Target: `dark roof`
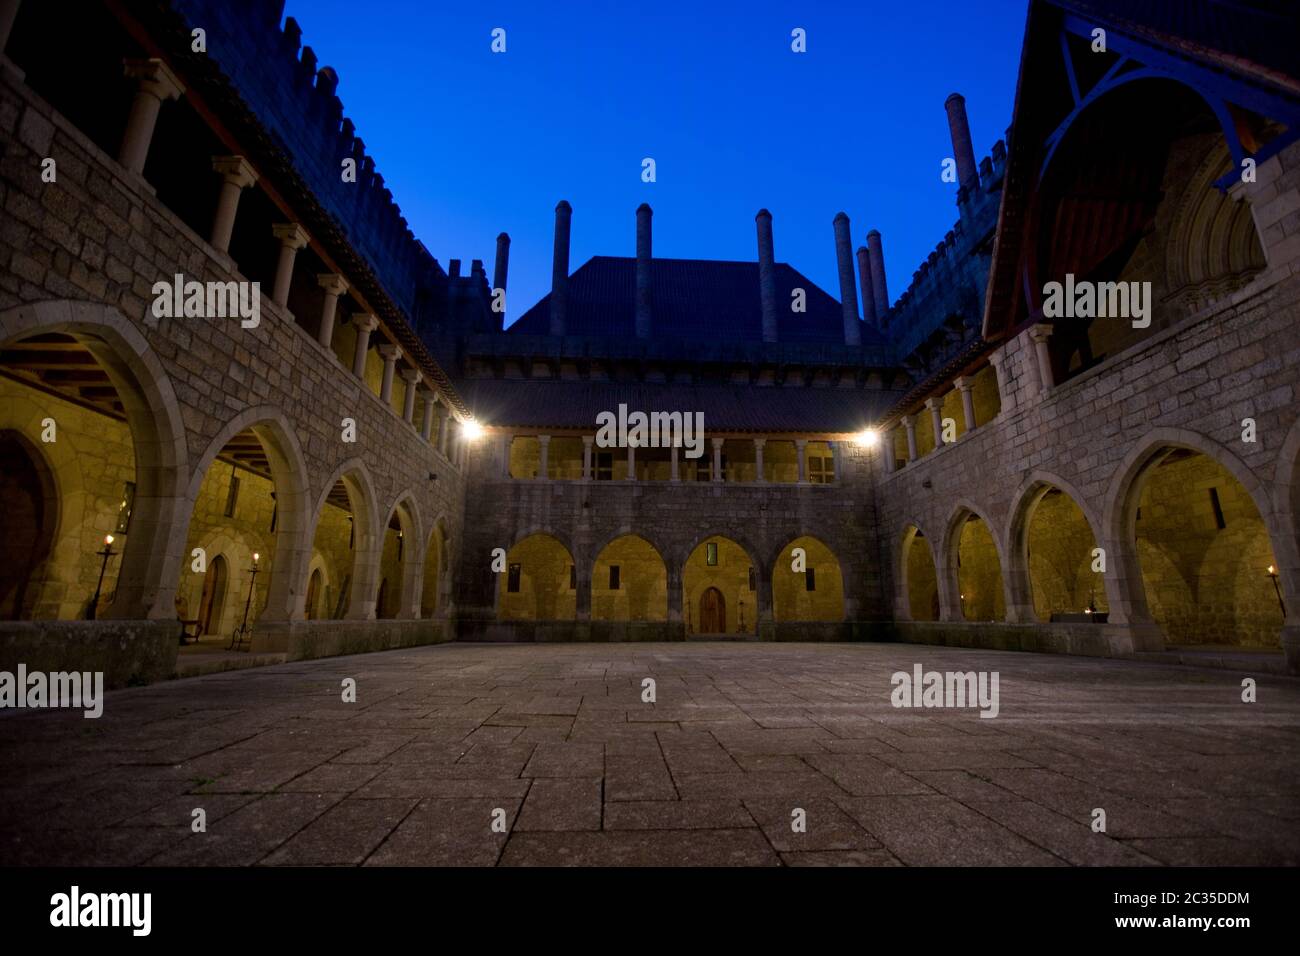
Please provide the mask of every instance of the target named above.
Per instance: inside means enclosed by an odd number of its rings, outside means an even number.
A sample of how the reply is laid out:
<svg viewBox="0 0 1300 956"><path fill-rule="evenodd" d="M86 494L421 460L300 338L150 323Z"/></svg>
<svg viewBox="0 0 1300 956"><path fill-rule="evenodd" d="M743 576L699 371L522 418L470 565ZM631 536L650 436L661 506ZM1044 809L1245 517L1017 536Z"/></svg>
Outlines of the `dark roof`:
<svg viewBox="0 0 1300 956"><path fill-rule="evenodd" d="M652 321L650 338L719 341L761 341L762 326L758 262L655 258L651 267ZM595 256L570 276L565 333L576 336L635 337L635 258ZM775 273L779 342L844 344L841 304L788 264L777 263ZM509 333L546 335L549 329L551 295L547 294L507 329ZM792 289L806 289L806 313L791 312ZM879 333L862 322L862 343L870 346L884 343Z"/></svg>
<svg viewBox="0 0 1300 956"><path fill-rule="evenodd" d="M477 419L486 424L531 428L595 428L598 413L617 410L620 403L628 405L629 411L703 412L706 431L750 431L770 433L851 433L870 427L897 398L898 392L856 388L661 384L637 382L612 382L481 379L459 381L460 391Z"/></svg>

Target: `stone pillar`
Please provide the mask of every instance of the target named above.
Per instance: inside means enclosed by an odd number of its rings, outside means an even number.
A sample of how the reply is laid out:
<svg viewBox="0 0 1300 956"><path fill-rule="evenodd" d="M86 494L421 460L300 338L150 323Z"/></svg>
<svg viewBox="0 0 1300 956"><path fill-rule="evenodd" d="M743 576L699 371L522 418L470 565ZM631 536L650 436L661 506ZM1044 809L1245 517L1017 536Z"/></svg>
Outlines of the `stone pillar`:
<svg viewBox="0 0 1300 956"><path fill-rule="evenodd" d="M848 216L842 211L835 216L833 223L842 311L844 341L846 345L855 346L862 344L857 306L857 294L854 279L854 270L850 231L850 222Z"/></svg>
<svg viewBox="0 0 1300 956"><path fill-rule="evenodd" d="M667 577L668 617L669 623L680 626L683 620L683 592L681 572L675 568L669 568Z"/></svg>
<svg viewBox="0 0 1300 956"><path fill-rule="evenodd" d="M629 443L627 450L627 471L626 480L636 480L635 467L635 446Z"/></svg>
<svg viewBox="0 0 1300 956"><path fill-rule="evenodd" d="M806 439L796 439L797 465L797 483L802 484L807 484L806 455L806 447L807 443Z"/></svg>
<svg viewBox="0 0 1300 956"><path fill-rule="evenodd" d="M892 474L896 469L894 434L892 430L887 432L882 433L880 445L882 457L883 470L887 474Z"/></svg>
<svg viewBox="0 0 1300 956"><path fill-rule="evenodd" d="M446 458L448 454L449 432L449 413L447 407L440 402L437 411L439 421L438 442L438 451Z"/></svg>
<svg viewBox="0 0 1300 956"><path fill-rule="evenodd" d="M140 176L143 172L162 102L179 97L186 90L174 74L160 58L128 59L124 61L125 75L138 81L137 89L132 103L118 157L119 163L131 172ZM12 14L16 16L17 4L10 0L5 3L13 3Z"/></svg>
<svg viewBox="0 0 1300 956"><path fill-rule="evenodd" d="M753 439L755 448L756 462L756 481L759 483L765 483L764 468L764 448L766 439L762 438Z"/></svg>
<svg viewBox="0 0 1300 956"><path fill-rule="evenodd" d="M395 368L397 361L401 359L403 354L400 347L392 344L379 345L377 350L384 361L379 398L386 404L391 403Z"/></svg>
<svg viewBox="0 0 1300 956"><path fill-rule="evenodd" d="M1014 405L1014 396L1010 391L1006 373L1006 356L1004 346L996 349L989 355L990 363L994 373L999 397L999 408L1001 412L1011 409Z"/></svg>
<svg viewBox="0 0 1300 956"><path fill-rule="evenodd" d="M238 204L242 190L257 181L257 174L242 156L219 156L212 159L213 170L221 176L222 180L211 230L210 244L220 252L227 253L233 231Z"/></svg>
<svg viewBox="0 0 1300 956"><path fill-rule="evenodd" d="M1054 379L1052 369L1050 352L1047 341L1053 331L1052 326L1044 324L1038 324L1030 327L1028 335L1034 346L1036 362L1039 376L1041 393L1046 393L1054 387Z"/></svg>
<svg viewBox="0 0 1300 956"><path fill-rule="evenodd" d="M876 307L877 323L882 327L886 326L889 303L883 257L883 246L880 232L873 229L867 235L867 245L871 268L871 281Z"/></svg>
<svg viewBox="0 0 1300 956"><path fill-rule="evenodd" d="M678 446L674 444L670 449L670 481L675 483L680 481L679 466L679 451Z"/></svg>
<svg viewBox="0 0 1300 956"><path fill-rule="evenodd" d="M945 104L956 165L959 186L970 186L972 181L978 184L978 175L967 117L964 98L959 93L953 93L946 99Z"/></svg>
<svg viewBox="0 0 1300 956"><path fill-rule="evenodd" d="M406 385L404 400L403 419L414 426L414 413L417 388L422 379L422 375L419 370L412 368L404 368L400 374Z"/></svg>
<svg viewBox="0 0 1300 956"><path fill-rule="evenodd" d="M562 336L566 334L570 235L572 208L567 201L561 200L557 205L555 212L555 225L553 255L552 289L550 303L550 316L549 335Z"/></svg>
<svg viewBox="0 0 1300 956"><path fill-rule="evenodd" d="M711 479L715 482L720 482L723 480L722 469L722 454L724 439L720 438L712 438L713 463Z"/></svg>
<svg viewBox="0 0 1300 956"><path fill-rule="evenodd" d="M764 342L776 342L778 338L778 328L775 283L775 272L772 215L767 209L761 209L756 215L758 246L760 294L762 321L762 338Z"/></svg>
<svg viewBox="0 0 1300 956"><path fill-rule="evenodd" d="M593 450L594 436L583 435L583 481L589 481L593 480L593 474L592 470L593 462Z"/></svg>
<svg viewBox="0 0 1300 956"><path fill-rule="evenodd" d="M866 324L874 326L878 324L872 282L869 252L866 246L860 246L857 251L858 270L861 289L863 319Z"/></svg>
<svg viewBox="0 0 1300 956"><path fill-rule="evenodd" d="M973 397L973 378L962 376L954 380L954 385L960 393L965 423L965 428L968 433L976 428L976 418Z"/></svg>
<svg viewBox="0 0 1300 956"><path fill-rule="evenodd" d="M936 450L943 445L942 436L941 401L934 396L925 400L925 406L930 412L932 428Z"/></svg>
<svg viewBox="0 0 1300 956"><path fill-rule="evenodd" d="M498 476L504 479L510 479L510 454L512 443L512 435L504 434L497 437L496 442L498 465Z"/></svg>
<svg viewBox="0 0 1300 956"><path fill-rule="evenodd" d="M832 467L832 482L837 484L840 482L842 474L842 464L841 457L843 452L842 443L838 441L828 441L827 444L831 453Z"/></svg>
<svg viewBox="0 0 1300 956"><path fill-rule="evenodd" d="M916 427L917 415L904 415L901 420L905 428L907 440L909 462L915 462L919 457L917 448Z"/></svg>
<svg viewBox="0 0 1300 956"><path fill-rule="evenodd" d="M636 212L636 247L635 330L637 338L648 338L651 332L652 318L652 296L651 285L652 253L652 235L651 231L652 209L647 203L641 203Z"/></svg>
<svg viewBox="0 0 1300 956"><path fill-rule="evenodd" d="M422 387L421 392L424 398L424 404L421 428L421 436L426 443L431 440L436 398L436 392Z"/></svg>
<svg viewBox="0 0 1300 956"><path fill-rule="evenodd" d="M324 297L318 332L318 342L326 348L330 347L335 326L335 318L338 298L348 290L348 282L339 274L326 273L317 275L317 282L324 291Z"/></svg>
<svg viewBox="0 0 1300 956"><path fill-rule="evenodd" d="M309 236L298 223L294 223L273 224L273 236L280 240L280 248L273 288L272 299L277 305L286 308L291 285L293 270L297 252L308 244Z"/></svg>
<svg viewBox="0 0 1300 956"><path fill-rule="evenodd" d="M538 471L536 477L539 480L549 480L549 443L552 437L548 435L539 435L537 437L539 448L539 458Z"/></svg>
<svg viewBox="0 0 1300 956"><path fill-rule="evenodd" d="M354 353L353 374L357 377L364 380L367 354L369 346L370 335L379 325L377 317L372 314L359 314L353 318L357 333L356 345Z"/></svg>

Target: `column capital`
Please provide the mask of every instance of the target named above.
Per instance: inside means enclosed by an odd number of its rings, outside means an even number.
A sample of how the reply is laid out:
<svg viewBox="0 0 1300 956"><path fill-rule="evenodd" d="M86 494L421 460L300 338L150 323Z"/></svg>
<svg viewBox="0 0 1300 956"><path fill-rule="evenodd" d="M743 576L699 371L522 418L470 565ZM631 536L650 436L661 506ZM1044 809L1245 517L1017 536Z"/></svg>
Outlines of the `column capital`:
<svg viewBox="0 0 1300 956"><path fill-rule="evenodd" d="M924 403L925 407L932 412L939 410L941 407L942 403L941 399L932 396L932 397L926 399Z"/></svg>
<svg viewBox="0 0 1300 956"><path fill-rule="evenodd" d="M376 315L369 313L358 313L351 318L358 332L372 332L378 327L379 321Z"/></svg>
<svg viewBox="0 0 1300 956"><path fill-rule="evenodd" d="M437 402L438 395L435 389L431 388L422 375L419 381L419 392L431 409L433 405Z"/></svg>
<svg viewBox="0 0 1300 956"><path fill-rule="evenodd" d="M389 343L377 346L377 351L386 363L394 363L403 357L403 352L400 346Z"/></svg>
<svg viewBox="0 0 1300 956"><path fill-rule="evenodd" d="M588 435L583 435L582 439L584 446L588 448L592 447L594 443L594 436Z"/></svg>
<svg viewBox="0 0 1300 956"><path fill-rule="evenodd" d="M795 440L796 447L801 449L806 447L808 440L801 438Z"/></svg>
<svg viewBox="0 0 1300 956"><path fill-rule="evenodd" d="M753 441L756 447L761 449L765 444L767 438L754 438Z"/></svg>
<svg viewBox="0 0 1300 956"><path fill-rule="evenodd" d="M310 241L310 237L299 223L279 223L272 226L273 236L281 241L282 245L297 250L304 248Z"/></svg>
<svg viewBox="0 0 1300 956"><path fill-rule="evenodd" d="M1045 323L1040 323L1034 325L1029 328L1028 332L1030 340L1036 343L1045 342L1053 333L1053 326Z"/></svg>
<svg viewBox="0 0 1300 956"><path fill-rule="evenodd" d="M155 96L162 101L178 98L185 91L185 87L167 65L160 58L129 58L124 60L125 76L139 81L140 89Z"/></svg>
<svg viewBox="0 0 1300 956"><path fill-rule="evenodd" d="M968 376L960 376L953 380L953 384L956 389L964 392L973 389L973 378Z"/></svg>
<svg viewBox="0 0 1300 956"><path fill-rule="evenodd" d="M900 417L900 421L906 429L914 429L919 416L915 414L908 414Z"/></svg>
<svg viewBox="0 0 1300 956"><path fill-rule="evenodd" d="M423 377L421 372L417 369L413 368L404 368L398 371L401 378L410 385L415 385L421 382Z"/></svg>
<svg viewBox="0 0 1300 956"><path fill-rule="evenodd" d="M317 274L317 280L318 284L327 294L332 295L339 296L347 292L349 288L349 284L342 275L333 273Z"/></svg>
<svg viewBox="0 0 1300 956"><path fill-rule="evenodd" d="M549 445L552 436L548 434L544 434L536 436L539 444L545 445Z"/></svg>
<svg viewBox="0 0 1300 956"><path fill-rule="evenodd" d="M715 449L720 449L723 447L725 440L724 438L713 437L711 440L712 447Z"/></svg>
<svg viewBox="0 0 1300 956"><path fill-rule="evenodd" d="M257 181L258 177L256 172L243 156L235 155L228 156L216 156L212 158L212 164L213 170L222 176L225 181L242 189L252 185Z"/></svg>

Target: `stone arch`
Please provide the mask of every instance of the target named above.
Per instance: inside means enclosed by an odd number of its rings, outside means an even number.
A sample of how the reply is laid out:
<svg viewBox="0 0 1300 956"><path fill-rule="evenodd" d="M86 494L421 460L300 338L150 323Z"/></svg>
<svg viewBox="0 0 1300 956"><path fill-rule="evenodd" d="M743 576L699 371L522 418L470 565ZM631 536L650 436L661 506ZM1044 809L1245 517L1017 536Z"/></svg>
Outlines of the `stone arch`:
<svg viewBox="0 0 1300 956"><path fill-rule="evenodd" d="M936 557L932 539L925 534L919 523L912 521L906 525L894 551L895 587L895 615L898 620L940 620L939 584ZM918 546L917 539L924 543Z"/></svg>
<svg viewBox="0 0 1300 956"><path fill-rule="evenodd" d="M1007 561L1004 567L1008 596L1008 620L1015 622L1033 622L1041 619L1034 605L1034 581L1030 566L1030 531L1038 507L1054 489L1066 497L1080 513L1093 547L1102 547L1101 521L1086 498L1069 482L1053 473L1036 469L1021 485L1014 495L1002 539L1007 542ZM1115 583L1110 574L1103 574L1100 581L1104 606L1098 605L1097 611L1108 611L1115 594Z"/></svg>
<svg viewBox="0 0 1300 956"><path fill-rule="evenodd" d="M644 535L629 531L613 535L595 550L590 577L592 591L591 604L591 619L611 621L667 621L670 582L666 563L660 550ZM600 572L613 566L616 558L620 569L620 581L618 590L611 589L609 575Z"/></svg>
<svg viewBox="0 0 1300 956"><path fill-rule="evenodd" d="M837 622L845 619L845 597L844 578L839 557L833 549L816 536L804 534L792 539L780 548L772 563L771 580L773 618L777 621L814 621ZM802 574L792 571L794 547L801 547L805 553L807 571Z"/></svg>
<svg viewBox="0 0 1300 956"><path fill-rule="evenodd" d="M183 600L191 618L198 613L205 575L210 572L217 558L221 557L225 559L227 579L227 598L222 606L220 615L213 619L212 628L207 634L228 637L241 622L235 615L241 614L249 585L248 573L251 568L253 553L266 553L266 542L261 536L244 533L230 528L223 527L210 530L196 543L204 552L207 571L201 574L192 571L192 560L185 563L185 569L176 591Z"/></svg>
<svg viewBox="0 0 1300 956"><path fill-rule="evenodd" d="M534 531L517 537L506 554L506 573L494 573L498 620L506 621L573 620L577 613L577 590L571 587L570 567L574 568L572 575L577 576L579 566L572 550L559 536L546 531ZM511 565L519 565L517 591L511 591Z"/></svg>
<svg viewBox="0 0 1300 956"><path fill-rule="evenodd" d="M71 335L89 350L110 379L123 406L135 453L136 489L131 531L124 545L116 587L116 601L102 616L112 618L175 619L174 593L184 547L184 531L188 518L184 492L188 471L188 448L179 403L164 367L139 330L111 306L65 299L23 305L0 313L0 346L37 334L60 333Z"/></svg>
<svg viewBox="0 0 1300 956"><path fill-rule="evenodd" d="M379 581L379 565L383 536L378 514L374 482L364 461L355 456L340 463L320 488L314 506L311 524L314 544L330 496L336 484L342 483L347 496L352 518L352 559L348 574L337 584L341 588L347 586L348 600L345 617L351 620L367 620L375 617L375 606ZM305 575L301 586L305 595L307 580Z"/></svg>
<svg viewBox="0 0 1300 956"><path fill-rule="evenodd" d="M390 582L390 588L397 584L400 588L395 615L398 619L414 619L420 617L420 609L425 539L418 504L412 491L408 489L398 494L380 527L385 537L395 516L401 527L400 535L405 544L401 549L400 568L396 580Z"/></svg>
<svg viewBox="0 0 1300 956"><path fill-rule="evenodd" d="M19 429L0 428L0 478L5 490L0 522L0 620L23 620L33 618L41 603L44 572L59 538L63 498L49 462L39 447Z"/></svg>
<svg viewBox="0 0 1300 956"><path fill-rule="evenodd" d="M726 633L756 633L759 620L771 620L771 604L769 579L755 549L744 537L731 534L709 534L698 537L686 552L681 561L680 587L687 634L698 633L698 609L701 595L710 588L718 589L725 599ZM719 564L715 570L708 567L705 545L711 542L719 543ZM740 561L741 554L753 570L754 588L751 593L748 584L748 575Z"/></svg>
<svg viewBox="0 0 1300 956"><path fill-rule="evenodd" d="M246 409L221 428L197 461L186 496L192 512L208 469L233 437L248 429L255 435L267 457L276 493L277 526L274 563L270 571L265 609L260 616L269 623L301 619L305 600L306 570L311 551L310 494L306 464L298 438L284 413L272 406L257 406Z"/></svg>
<svg viewBox="0 0 1300 956"><path fill-rule="evenodd" d="M425 548L422 572L421 604L421 618L429 618L436 614L445 614L450 593L450 558L451 544L448 534L445 514L439 514L433 523Z"/></svg>
<svg viewBox="0 0 1300 956"><path fill-rule="evenodd" d="M316 594L317 606L313 607L309 599L304 605L304 616L308 619L326 619L329 615L329 603L330 589L337 587L337 582L334 576L330 563L322 553L313 548L307 571L308 584L305 593L309 598L312 592L311 581L313 575L320 574L321 587Z"/></svg>
<svg viewBox="0 0 1300 956"><path fill-rule="evenodd" d="M966 499L961 499L956 504L947 522L940 550L940 561L937 568L940 604L940 619L947 621L979 620L1004 620L1008 603L1005 584L1006 578L1004 571L1007 565L1004 545L986 511ZM968 565L966 575L960 574L960 556L967 525L973 518L982 522L992 548L991 556L996 566L981 567L977 570ZM973 617L968 617L963 605L961 578L977 573L982 585L977 593L978 603L969 609ZM982 553L986 544L981 540L970 545ZM988 554L982 558L982 565L988 565Z"/></svg>
<svg viewBox="0 0 1300 956"><path fill-rule="evenodd" d="M1300 673L1300 417L1293 423L1284 441L1276 466L1272 494L1273 508L1280 531L1273 544L1278 565L1279 583L1284 595L1287 611L1282 637L1283 646L1287 656L1288 673Z"/></svg>
<svg viewBox="0 0 1300 956"><path fill-rule="evenodd" d="M1168 601L1161 602L1160 615L1153 613L1143 564L1139 559L1138 513L1148 481L1157 467L1174 460L1179 453L1199 454L1235 481L1259 520L1265 549L1276 555L1286 553L1287 532L1274 507L1276 494L1269 496L1266 484L1235 454L1211 438L1191 430L1167 427L1155 429L1134 446L1121 463L1108 490L1103 524L1108 558L1118 565L1117 581L1119 598L1132 624L1150 626L1159 617L1169 622ZM1196 581L1207 572L1203 566L1196 569L1196 578L1189 586L1189 594L1197 595ZM1159 563L1162 559L1149 547L1148 558ZM1166 557L1186 557L1168 551ZM1279 575L1278 588L1285 586ZM1284 589L1283 598L1292 598Z"/></svg>

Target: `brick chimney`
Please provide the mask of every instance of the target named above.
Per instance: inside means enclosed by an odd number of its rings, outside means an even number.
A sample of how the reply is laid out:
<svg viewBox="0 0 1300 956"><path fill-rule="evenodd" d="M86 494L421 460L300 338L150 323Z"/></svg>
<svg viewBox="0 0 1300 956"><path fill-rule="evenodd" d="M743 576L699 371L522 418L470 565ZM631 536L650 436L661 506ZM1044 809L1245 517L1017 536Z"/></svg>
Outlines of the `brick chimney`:
<svg viewBox="0 0 1300 956"><path fill-rule="evenodd" d="M561 200L556 206L553 261L552 288L550 303L550 317L549 334L555 336L566 335L567 305L569 269L569 253L572 207L566 200Z"/></svg>
<svg viewBox="0 0 1300 956"><path fill-rule="evenodd" d="M854 274L853 256L851 242L849 217L842 211L835 216L833 223L842 309L844 341L846 345L861 345L861 339Z"/></svg>
<svg viewBox="0 0 1300 956"><path fill-rule="evenodd" d="M978 175L967 117L964 97L957 93L953 93L946 99L945 103L954 155L957 166L958 182L959 186L970 186L973 179L978 184Z"/></svg>
<svg viewBox="0 0 1300 956"><path fill-rule="evenodd" d="M506 289L507 284L510 238L507 233L503 232L498 235L496 242L496 252L494 266L493 289Z"/></svg>
<svg viewBox="0 0 1300 956"><path fill-rule="evenodd" d="M651 331L652 298L651 293L652 225L652 208L643 202L636 211L636 273L635 330L637 338L648 338Z"/></svg>
<svg viewBox="0 0 1300 956"><path fill-rule="evenodd" d="M886 316L890 307L886 283L882 241L880 232L873 229L867 235L867 243L871 272L871 284L875 300L877 323L883 328L887 321Z"/></svg>
<svg viewBox="0 0 1300 956"><path fill-rule="evenodd" d="M758 246L760 293L762 312L762 338L764 342L777 342L778 334L772 218L771 213L765 209L761 209L756 215Z"/></svg>
<svg viewBox="0 0 1300 956"><path fill-rule="evenodd" d="M857 251L858 270L861 286L863 321L874 326L878 321L872 284L869 254L867 246L860 246Z"/></svg>

